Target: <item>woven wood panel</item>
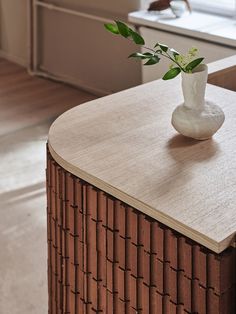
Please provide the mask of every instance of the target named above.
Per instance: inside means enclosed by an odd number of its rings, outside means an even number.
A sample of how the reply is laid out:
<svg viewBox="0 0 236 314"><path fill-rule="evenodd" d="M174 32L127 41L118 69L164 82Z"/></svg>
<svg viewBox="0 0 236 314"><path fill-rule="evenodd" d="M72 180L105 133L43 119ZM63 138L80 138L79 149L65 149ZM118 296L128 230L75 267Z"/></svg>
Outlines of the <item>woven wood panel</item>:
<svg viewBox="0 0 236 314"><path fill-rule="evenodd" d="M48 225L48 270L49 314L109 313L178 314L184 313L213 314L236 314L236 253L234 248L230 248L218 255L165 226L65 171L52 158L48 152L47 171L47 189L48 205L47 209Z"/></svg>

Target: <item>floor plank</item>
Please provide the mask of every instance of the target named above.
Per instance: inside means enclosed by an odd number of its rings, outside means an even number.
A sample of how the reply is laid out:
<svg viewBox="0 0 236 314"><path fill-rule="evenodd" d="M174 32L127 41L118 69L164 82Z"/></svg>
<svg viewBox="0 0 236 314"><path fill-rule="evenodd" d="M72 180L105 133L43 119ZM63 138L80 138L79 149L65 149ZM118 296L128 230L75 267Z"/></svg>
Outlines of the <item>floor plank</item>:
<svg viewBox="0 0 236 314"><path fill-rule="evenodd" d="M15 65L6 61L0 62L0 135L6 134L12 131L15 131L27 126L32 126L54 117L62 113L70 108L95 98L95 96L71 87L37 77L30 77L24 68Z"/></svg>

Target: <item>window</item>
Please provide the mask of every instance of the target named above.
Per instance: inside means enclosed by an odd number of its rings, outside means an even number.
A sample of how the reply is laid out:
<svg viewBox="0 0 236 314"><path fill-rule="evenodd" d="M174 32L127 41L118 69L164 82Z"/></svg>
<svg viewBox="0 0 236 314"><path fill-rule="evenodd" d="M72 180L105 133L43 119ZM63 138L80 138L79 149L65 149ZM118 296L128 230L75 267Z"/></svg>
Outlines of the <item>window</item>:
<svg viewBox="0 0 236 314"><path fill-rule="evenodd" d="M198 10L210 12L218 14L225 15L236 16L236 0L190 0L190 2L193 8Z"/></svg>

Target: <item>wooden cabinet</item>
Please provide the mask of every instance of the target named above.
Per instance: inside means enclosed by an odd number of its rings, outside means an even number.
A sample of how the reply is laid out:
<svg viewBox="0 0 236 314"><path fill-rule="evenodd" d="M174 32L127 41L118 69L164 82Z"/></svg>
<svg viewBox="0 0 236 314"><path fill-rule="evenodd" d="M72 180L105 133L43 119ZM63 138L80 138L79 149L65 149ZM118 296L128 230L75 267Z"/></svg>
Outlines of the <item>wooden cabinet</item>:
<svg viewBox="0 0 236 314"><path fill-rule="evenodd" d="M48 200L48 250L49 314L59 312L75 314L80 313L146 313L161 314L176 313L223 314L234 314L236 309L236 283L235 279L236 249L231 247L218 254L173 230L97 188L63 169L48 152L47 172L48 176L47 186Z"/></svg>
<svg viewBox="0 0 236 314"><path fill-rule="evenodd" d="M60 312L72 314L98 312L107 313L143 313L158 314L181 313L216 314L234 314L236 310L236 253L235 242L236 222L235 213L236 161L235 92L211 85L207 85L207 98L221 105L226 115L225 124L212 140L198 141L188 139L176 134L170 123L171 112L182 100L181 91L176 81L163 82L159 80L79 106L65 113L55 121L50 130L47 155L48 235L49 314ZM235 69L230 65L235 64L233 58L227 61L227 70L220 64L210 65L210 80L217 84L217 75L222 78L220 83L227 86L227 73L231 76Z"/></svg>

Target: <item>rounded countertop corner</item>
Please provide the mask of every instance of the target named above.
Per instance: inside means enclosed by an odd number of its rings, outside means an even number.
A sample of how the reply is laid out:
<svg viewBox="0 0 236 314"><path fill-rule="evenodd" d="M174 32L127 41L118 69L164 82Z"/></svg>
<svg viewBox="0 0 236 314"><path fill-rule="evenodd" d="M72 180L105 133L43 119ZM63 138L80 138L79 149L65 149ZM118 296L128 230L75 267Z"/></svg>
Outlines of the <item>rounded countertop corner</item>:
<svg viewBox="0 0 236 314"><path fill-rule="evenodd" d="M71 109L60 116L52 125L49 132L48 144L50 152L57 163L71 173L146 214L217 253L221 252L228 247L235 241L236 226L236 217L235 213L236 203L235 193L236 189L236 123L236 93L213 86L207 86L207 98L221 106L226 113L226 121L223 127L211 140L199 142L177 135L170 122L171 114L175 107L183 101L179 85L174 81L166 83L159 80L112 95L97 99Z"/></svg>

